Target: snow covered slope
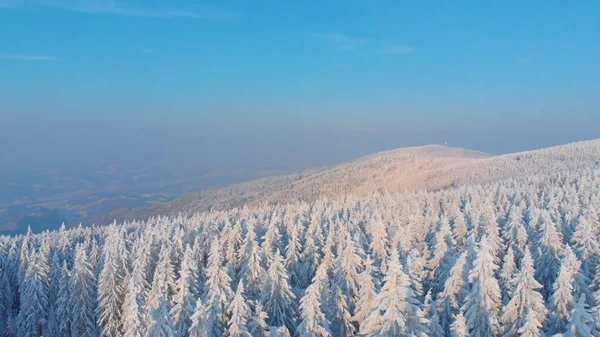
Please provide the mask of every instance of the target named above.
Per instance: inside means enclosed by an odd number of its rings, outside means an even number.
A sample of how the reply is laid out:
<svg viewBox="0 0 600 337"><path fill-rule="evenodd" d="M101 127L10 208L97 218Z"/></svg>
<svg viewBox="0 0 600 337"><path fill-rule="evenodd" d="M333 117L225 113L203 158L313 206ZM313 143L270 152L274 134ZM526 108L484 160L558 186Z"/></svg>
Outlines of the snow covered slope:
<svg viewBox="0 0 600 337"><path fill-rule="evenodd" d="M271 177L218 189L187 194L170 202L146 208L128 209L120 210L93 220L97 224L105 224L117 220L147 219L152 216L167 215L173 216L182 213L190 214L210 210L223 210L235 207L252 206L267 204L283 204L301 201L310 202L322 197L334 198L349 195L363 196L376 192L397 192L407 190L437 190L458 184L471 183L481 183L528 174L549 173L585 162L594 162L600 160L600 140L592 140L553 147L539 150L496 156L476 151L439 145L403 148L378 153L334 166L308 170L288 175Z"/></svg>
<svg viewBox="0 0 600 337"><path fill-rule="evenodd" d="M334 166L310 169L287 175L270 177L217 189L187 194L167 203L145 208L123 209L92 220L95 224L106 224L116 220L146 219L152 216L163 215L191 214L212 209L221 210L236 207L304 201L313 201L322 196L333 197L348 194L365 195L377 191L387 191L391 192L424 187L442 188L450 185L440 181L429 187L427 180L439 170L469 163L474 163L491 156L483 152L438 145L430 145L418 147L410 147L381 152Z"/></svg>

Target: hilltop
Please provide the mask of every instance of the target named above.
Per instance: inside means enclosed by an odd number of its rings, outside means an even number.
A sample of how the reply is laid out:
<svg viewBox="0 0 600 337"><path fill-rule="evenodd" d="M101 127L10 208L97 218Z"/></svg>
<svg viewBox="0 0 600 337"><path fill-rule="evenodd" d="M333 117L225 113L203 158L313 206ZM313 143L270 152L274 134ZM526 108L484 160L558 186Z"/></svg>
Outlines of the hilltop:
<svg viewBox="0 0 600 337"><path fill-rule="evenodd" d="M310 169L287 175L269 177L225 187L186 194L171 201L153 206L128 209L120 209L103 216L90 219L89 223L106 224L115 220L119 221L136 219L141 220L156 216L172 216L183 213L190 214L211 210L224 210L237 207L314 201L322 197L333 198L346 195L364 196L376 192L398 192L406 190L438 190L462 183L481 183L519 176L527 172L550 173L557 169L575 165L579 162L597 161L600 157L600 140L590 140L537 150L501 155L495 155L467 149L438 145L400 148L376 153L337 165Z"/></svg>
<svg viewBox="0 0 600 337"><path fill-rule="evenodd" d="M493 155L477 151L440 145L426 145L428 146L409 147L380 152L333 166L314 168L286 175L274 176L220 188L186 194L169 202L153 206L119 210L90 220L97 224L105 224L117 220L145 219L156 215L175 215L181 213L194 213L209 210L221 210L236 207L315 200L321 197L332 197L349 194L364 195L379 191L395 192L407 189L416 189L424 187L437 189L447 187L450 183L438 182L431 184L427 181L440 170L477 162Z"/></svg>

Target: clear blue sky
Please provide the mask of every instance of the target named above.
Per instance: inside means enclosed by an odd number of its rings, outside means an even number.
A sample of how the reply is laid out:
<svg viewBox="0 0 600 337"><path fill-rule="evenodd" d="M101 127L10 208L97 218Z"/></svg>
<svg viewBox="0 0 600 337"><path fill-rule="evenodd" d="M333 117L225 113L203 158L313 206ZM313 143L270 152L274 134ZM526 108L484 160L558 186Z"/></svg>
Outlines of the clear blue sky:
<svg viewBox="0 0 600 337"><path fill-rule="evenodd" d="M121 133L140 133L163 145L173 140L215 148L208 138L195 138L194 134L219 135L232 144L221 151L238 150L237 155L261 147L308 158L298 166L323 163L335 152L341 159L388 148L447 141L454 145L496 152L505 152L551 145L580 139L600 137L600 1L431 1L225 1L200 4L196 1L0 0L0 110L4 148L29 157L55 149L83 152L105 135L115 139L111 146L125 146ZM239 150L241 143L250 144L246 150Z"/></svg>

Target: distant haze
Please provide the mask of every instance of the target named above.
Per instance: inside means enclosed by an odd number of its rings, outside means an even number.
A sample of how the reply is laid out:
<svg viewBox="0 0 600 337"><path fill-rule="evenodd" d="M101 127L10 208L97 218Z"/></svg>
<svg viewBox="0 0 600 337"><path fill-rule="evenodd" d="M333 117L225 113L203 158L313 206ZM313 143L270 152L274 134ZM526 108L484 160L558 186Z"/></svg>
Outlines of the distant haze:
<svg viewBox="0 0 600 337"><path fill-rule="evenodd" d="M34 168L48 170L60 168L73 168L88 169L93 166L120 165L134 169L153 169L178 172L186 176L214 170L293 170L336 163L379 151L409 146L447 143L453 146L499 154L539 148L580 140L600 138L600 130L592 117L577 120L527 119L494 120L465 116L440 116L427 119L403 120L397 117L372 122L368 119L352 121L341 117L339 121L281 120L258 120L247 122L231 120L149 121L70 121L50 120L41 122L33 120L15 120L0 124L0 151L2 158L1 174L22 174Z"/></svg>
<svg viewBox="0 0 600 337"><path fill-rule="evenodd" d="M321 118L293 119L263 118L254 120L232 119L146 120L62 120L6 119L0 130L0 151L3 155L0 171L0 230L24 232L29 224L36 224L37 229L55 228L63 222L72 223L94 219L113 212L163 203L189 192L200 191L317 166L330 165L379 151L401 147L429 144L445 144L498 154L545 147L585 139L600 138L598 125L584 119L565 121L512 119L508 121L484 119L473 116L454 116L406 120L395 118L375 119L371 116L333 119Z"/></svg>

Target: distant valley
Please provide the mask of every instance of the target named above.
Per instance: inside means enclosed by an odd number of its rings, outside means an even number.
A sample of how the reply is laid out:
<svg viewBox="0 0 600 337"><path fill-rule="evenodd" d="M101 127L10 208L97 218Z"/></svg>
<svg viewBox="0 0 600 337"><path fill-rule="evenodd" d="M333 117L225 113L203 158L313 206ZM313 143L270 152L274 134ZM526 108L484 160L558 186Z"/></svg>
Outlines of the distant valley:
<svg viewBox="0 0 600 337"><path fill-rule="evenodd" d="M213 188L284 172L282 168L267 168L255 171L233 171L229 170L209 171L198 174L184 174L174 171L143 169L131 169L114 165L64 170L56 169L33 169L27 172L0 173L0 234L15 234L24 233L30 225L34 232L57 228L63 223L70 225L81 223L93 224L96 219L114 212L121 212L141 207L148 207L164 203L186 193Z"/></svg>

